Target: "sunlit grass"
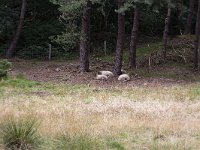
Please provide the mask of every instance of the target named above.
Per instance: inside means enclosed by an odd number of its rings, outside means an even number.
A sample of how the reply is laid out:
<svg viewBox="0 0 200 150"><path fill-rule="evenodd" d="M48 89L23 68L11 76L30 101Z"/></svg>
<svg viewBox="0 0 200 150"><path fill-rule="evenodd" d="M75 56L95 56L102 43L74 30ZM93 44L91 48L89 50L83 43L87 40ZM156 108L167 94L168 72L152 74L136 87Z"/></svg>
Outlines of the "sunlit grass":
<svg viewBox="0 0 200 150"><path fill-rule="evenodd" d="M89 138L89 136L85 135L79 135L71 136L67 134L64 134L60 136L56 141L56 149L63 150L69 149L70 150L98 150L105 149L105 147L101 141L100 140L92 139L94 138Z"/></svg>
<svg viewBox="0 0 200 150"><path fill-rule="evenodd" d="M145 44L143 44L137 48L137 59L140 59L147 55L148 55L153 52L159 51L161 48L161 42L159 42L155 43L147 44L149 43ZM113 55L109 55L103 56L100 58L104 61L109 62L113 62L114 60L114 53ZM128 63L129 55L128 50L124 50L123 58L123 62L127 64Z"/></svg>
<svg viewBox="0 0 200 150"><path fill-rule="evenodd" d="M101 149L142 149L191 149L199 149L200 145L199 141L200 137L200 101L200 84L176 85L168 86L158 85L154 87L148 85L125 87L101 87L85 85L71 85L43 83L35 82L19 78L21 79L12 79L0 82L0 94L2 94L0 98L0 122L3 122L11 116L14 118L23 118L31 115L41 120L41 125L37 128L40 134L46 141L42 149L56 149L55 141L60 134L60 136L64 134L69 135L68 141L62 140L64 148L67 144L78 146L86 146L93 147L93 143L99 144ZM84 145L79 145L79 138L82 135L87 135L87 141L82 141Z"/></svg>

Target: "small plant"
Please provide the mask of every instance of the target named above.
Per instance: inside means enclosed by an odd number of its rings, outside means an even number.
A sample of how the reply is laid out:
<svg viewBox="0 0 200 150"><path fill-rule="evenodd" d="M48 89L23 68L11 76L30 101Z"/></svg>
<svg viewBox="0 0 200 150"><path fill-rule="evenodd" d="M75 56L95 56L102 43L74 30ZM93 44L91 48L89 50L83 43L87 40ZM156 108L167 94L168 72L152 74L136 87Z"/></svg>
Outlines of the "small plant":
<svg viewBox="0 0 200 150"><path fill-rule="evenodd" d="M5 78L8 76L8 71L10 70L11 64L11 63L6 60L2 60L1 62L0 60L0 79Z"/></svg>
<svg viewBox="0 0 200 150"><path fill-rule="evenodd" d="M82 136L75 136L63 135L58 139L57 148L57 149L62 150L101 150L102 148L102 146L100 142L94 139L90 138L86 136L80 135Z"/></svg>
<svg viewBox="0 0 200 150"><path fill-rule="evenodd" d="M16 78L19 79L24 79L25 81L26 78L24 74L20 73L21 74L17 74Z"/></svg>
<svg viewBox="0 0 200 150"><path fill-rule="evenodd" d="M122 144L119 143L115 141L112 141L108 144L109 146L110 147L117 150L125 150L125 149Z"/></svg>
<svg viewBox="0 0 200 150"><path fill-rule="evenodd" d="M40 139L37 133L37 130L38 124L36 119L21 119L17 121L16 121L12 119L4 123L0 126L0 136L2 139L2 143L6 149L17 150L15 149L22 150L29 150L34 149L39 146L40 142Z"/></svg>

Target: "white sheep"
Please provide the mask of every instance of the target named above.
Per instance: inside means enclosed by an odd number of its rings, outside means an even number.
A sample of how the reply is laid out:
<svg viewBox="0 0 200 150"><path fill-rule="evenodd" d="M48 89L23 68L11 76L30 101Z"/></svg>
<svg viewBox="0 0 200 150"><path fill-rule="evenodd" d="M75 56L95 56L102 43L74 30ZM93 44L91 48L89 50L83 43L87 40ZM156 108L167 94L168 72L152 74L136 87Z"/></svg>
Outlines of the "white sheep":
<svg viewBox="0 0 200 150"><path fill-rule="evenodd" d="M110 71L100 71L99 73L102 75L104 75L108 77L113 77L115 75Z"/></svg>
<svg viewBox="0 0 200 150"><path fill-rule="evenodd" d="M123 74L127 74L127 72L123 69L121 69L121 73Z"/></svg>
<svg viewBox="0 0 200 150"><path fill-rule="evenodd" d="M98 80L107 80L109 78L107 76L102 74L103 75L97 75L96 78Z"/></svg>
<svg viewBox="0 0 200 150"><path fill-rule="evenodd" d="M119 76L118 79L120 81L121 81L125 82L130 80L130 76L127 74L123 74Z"/></svg>

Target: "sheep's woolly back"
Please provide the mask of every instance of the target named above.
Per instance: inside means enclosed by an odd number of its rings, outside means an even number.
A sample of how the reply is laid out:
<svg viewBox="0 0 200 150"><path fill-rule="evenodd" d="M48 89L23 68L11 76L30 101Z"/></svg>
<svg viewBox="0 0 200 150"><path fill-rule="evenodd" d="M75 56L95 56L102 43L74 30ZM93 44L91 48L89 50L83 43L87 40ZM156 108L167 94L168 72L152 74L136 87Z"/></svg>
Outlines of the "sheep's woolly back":
<svg viewBox="0 0 200 150"><path fill-rule="evenodd" d="M100 74L103 75L107 76L108 77L113 77L115 75L110 71L100 71Z"/></svg>
<svg viewBox="0 0 200 150"><path fill-rule="evenodd" d="M96 78L98 80L107 80L109 78L105 75L97 75Z"/></svg>
<svg viewBox="0 0 200 150"><path fill-rule="evenodd" d="M121 73L123 74L127 74L127 72L123 69L121 69Z"/></svg>
<svg viewBox="0 0 200 150"><path fill-rule="evenodd" d="M120 81L125 81L123 82L128 81L130 80L130 76L127 74L123 74L119 76L118 79Z"/></svg>

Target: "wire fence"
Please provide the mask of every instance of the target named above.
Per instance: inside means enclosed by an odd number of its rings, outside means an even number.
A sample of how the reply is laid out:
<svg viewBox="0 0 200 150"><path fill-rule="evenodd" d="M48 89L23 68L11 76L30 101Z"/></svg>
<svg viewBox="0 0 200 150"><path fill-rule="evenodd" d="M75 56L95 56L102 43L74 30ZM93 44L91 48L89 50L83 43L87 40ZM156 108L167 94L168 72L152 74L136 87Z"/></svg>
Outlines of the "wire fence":
<svg viewBox="0 0 200 150"><path fill-rule="evenodd" d="M18 46L16 52L15 51L14 55L16 58L25 59L30 59L47 60L54 60L64 58L62 59L66 58L75 57L76 54L77 56L76 50L74 54L71 52L66 52L65 50L57 48L56 46L56 48L50 44L47 45L43 46L37 46L23 47ZM6 52L7 48L3 48L1 49L0 50L0 57L2 58L6 58Z"/></svg>

